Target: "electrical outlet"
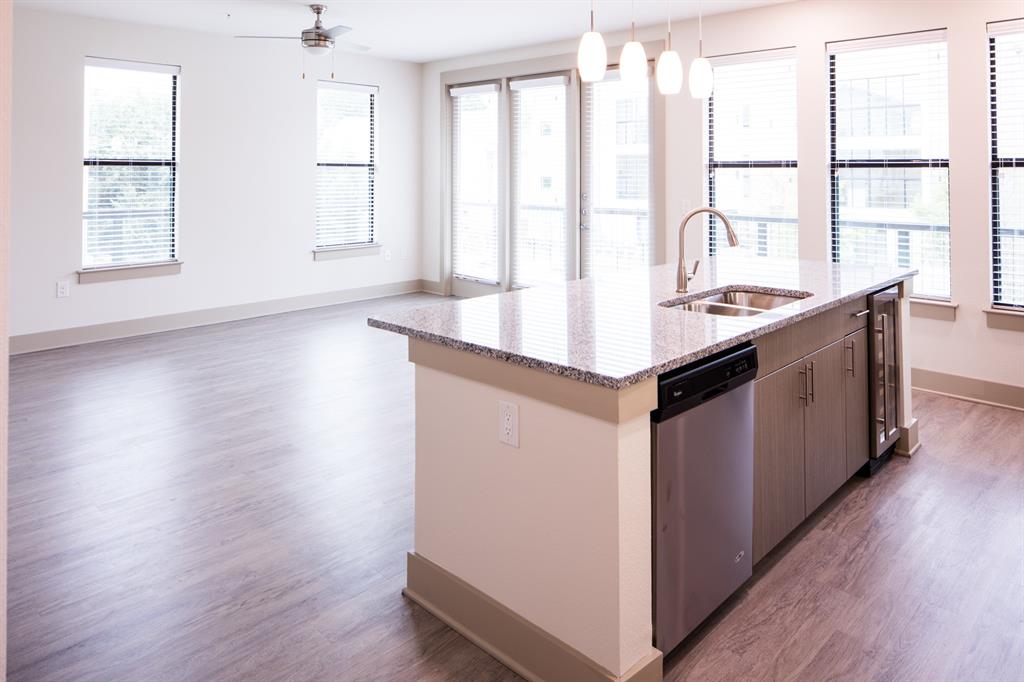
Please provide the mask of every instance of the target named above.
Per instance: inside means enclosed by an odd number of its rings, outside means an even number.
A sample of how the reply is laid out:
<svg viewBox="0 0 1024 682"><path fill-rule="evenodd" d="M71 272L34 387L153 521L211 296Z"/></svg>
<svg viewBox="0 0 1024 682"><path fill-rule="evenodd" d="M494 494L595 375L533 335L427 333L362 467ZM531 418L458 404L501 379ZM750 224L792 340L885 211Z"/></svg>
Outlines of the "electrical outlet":
<svg viewBox="0 0 1024 682"><path fill-rule="evenodd" d="M61 298L70 296L70 280L60 280L56 282L56 297Z"/></svg>
<svg viewBox="0 0 1024 682"><path fill-rule="evenodd" d="M499 441L515 448L519 448L519 439L518 408L517 404L504 401L499 401L499 431L498 435Z"/></svg>
<svg viewBox="0 0 1024 682"><path fill-rule="evenodd" d="M392 254L391 250L386 249L384 252L384 257L385 261L391 261L392 259Z"/></svg>

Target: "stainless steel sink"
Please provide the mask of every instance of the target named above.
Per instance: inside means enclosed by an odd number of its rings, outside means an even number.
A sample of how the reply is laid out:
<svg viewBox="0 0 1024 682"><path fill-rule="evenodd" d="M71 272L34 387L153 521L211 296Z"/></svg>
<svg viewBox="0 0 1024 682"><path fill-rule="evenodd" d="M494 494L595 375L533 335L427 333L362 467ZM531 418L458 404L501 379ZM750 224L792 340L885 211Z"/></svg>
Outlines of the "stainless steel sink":
<svg viewBox="0 0 1024 682"><path fill-rule="evenodd" d="M708 314L730 316L751 316L761 314L767 310L756 308L710 302L706 300L697 300L692 302L683 303L675 307L685 310L704 313Z"/></svg>
<svg viewBox="0 0 1024 682"><path fill-rule="evenodd" d="M684 310L714 315L744 317L757 315L811 296L810 292L793 291L786 294L770 293L750 288L737 287L680 302L670 301L662 303L663 306L680 308Z"/></svg>
<svg viewBox="0 0 1024 682"><path fill-rule="evenodd" d="M745 290L727 291L702 298L694 302L720 303L762 310L770 310L799 300L803 297L774 294Z"/></svg>

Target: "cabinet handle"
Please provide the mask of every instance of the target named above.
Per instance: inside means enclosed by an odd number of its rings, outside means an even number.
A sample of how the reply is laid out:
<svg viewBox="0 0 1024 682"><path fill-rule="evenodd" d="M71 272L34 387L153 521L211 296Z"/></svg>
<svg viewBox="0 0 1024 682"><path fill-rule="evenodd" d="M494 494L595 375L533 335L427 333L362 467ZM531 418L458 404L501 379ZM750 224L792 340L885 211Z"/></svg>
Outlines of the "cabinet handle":
<svg viewBox="0 0 1024 682"><path fill-rule="evenodd" d="M846 350L850 351L850 358L849 366L845 369L854 377L856 377L856 369L855 365L856 353L856 339L850 339L849 343L846 347Z"/></svg>
<svg viewBox="0 0 1024 682"><path fill-rule="evenodd" d="M798 399L804 401L805 405L808 400L808 386L807 367L805 364L804 368L799 370L799 374L803 376L803 393L798 395Z"/></svg>
<svg viewBox="0 0 1024 682"><path fill-rule="evenodd" d="M815 396L814 392L815 386L814 376L815 364L816 361L812 361L809 366L809 389L808 393L810 400L813 404L815 401Z"/></svg>
<svg viewBox="0 0 1024 682"><path fill-rule="evenodd" d="M852 317L857 318L863 317L864 316L870 313L870 309L866 309L859 312L852 314Z"/></svg>

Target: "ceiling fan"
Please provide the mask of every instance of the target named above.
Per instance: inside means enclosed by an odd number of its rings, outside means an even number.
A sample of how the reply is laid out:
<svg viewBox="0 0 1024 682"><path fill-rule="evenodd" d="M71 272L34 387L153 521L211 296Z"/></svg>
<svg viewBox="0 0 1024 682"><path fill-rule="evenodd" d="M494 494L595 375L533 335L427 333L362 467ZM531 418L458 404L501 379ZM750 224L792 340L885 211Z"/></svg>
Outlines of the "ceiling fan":
<svg viewBox="0 0 1024 682"><path fill-rule="evenodd" d="M323 4L313 4L309 6L316 18L313 26L302 31L300 36L259 36L247 35L235 36L235 38L250 39L275 39L300 40L305 51L312 55L322 55L326 54L336 47L364 52L369 50L369 47L345 41L336 40L339 36L349 33L352 29L341 24L325 30L322 21L322 15L327 11L327 6Z"/></svg>

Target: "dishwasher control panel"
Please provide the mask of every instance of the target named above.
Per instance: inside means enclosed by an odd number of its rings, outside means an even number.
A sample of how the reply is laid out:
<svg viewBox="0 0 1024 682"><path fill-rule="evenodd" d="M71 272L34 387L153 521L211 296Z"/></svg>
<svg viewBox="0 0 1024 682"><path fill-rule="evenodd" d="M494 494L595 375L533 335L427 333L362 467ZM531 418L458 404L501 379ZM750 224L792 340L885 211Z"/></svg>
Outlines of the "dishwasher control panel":
<svg viewBox="0 0 1024 682"><path fill-rule="evenodd" d="M745 344L718 353L663 375L659 379L658 396L659 400L658 409L651 413L653 421L661 421L709 400L754 378L758 369L756 347L751 344Z"/></svg>

